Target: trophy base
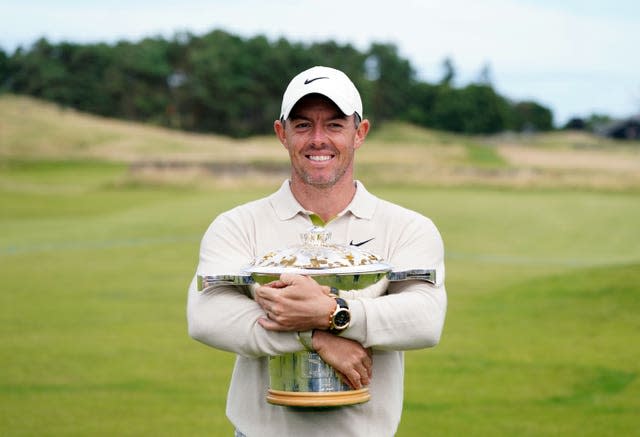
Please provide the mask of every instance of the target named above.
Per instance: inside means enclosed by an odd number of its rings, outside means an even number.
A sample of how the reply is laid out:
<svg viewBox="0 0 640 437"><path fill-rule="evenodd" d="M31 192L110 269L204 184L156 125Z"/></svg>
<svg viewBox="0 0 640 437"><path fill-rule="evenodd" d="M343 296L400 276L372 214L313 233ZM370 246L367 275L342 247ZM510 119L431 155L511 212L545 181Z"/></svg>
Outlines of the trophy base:
<svg viewBox="0 0 640 437"><path fill-rule="evenodd" d="M353 405L366 402L371 398L367 387L362 389L337 392L293 392L269 389L266 398L267 402L277 405L299 407L327 407Z"/></svg>

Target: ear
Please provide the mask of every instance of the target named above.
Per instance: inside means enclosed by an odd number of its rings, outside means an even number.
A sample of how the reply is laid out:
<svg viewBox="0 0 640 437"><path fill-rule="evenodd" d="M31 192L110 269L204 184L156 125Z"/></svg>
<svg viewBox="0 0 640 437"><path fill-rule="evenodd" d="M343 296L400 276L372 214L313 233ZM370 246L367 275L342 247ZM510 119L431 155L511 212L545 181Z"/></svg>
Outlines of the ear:
<svg viewBox="0 0 640 437"><path fill-rule="evenodd" d="M370 123L368 119L363 119L360 123L356 131L354 144L354 148L357 149L363 144L369 131L370 127Z"/></svg>
<svg viewBox="0 0 640 437"><path fill-rule="evenodd" d="M280 120L279 119L274 121L274 131L277 137L281 143L285 148L288 148L285 132L285 127L284 123Z"/></svg>

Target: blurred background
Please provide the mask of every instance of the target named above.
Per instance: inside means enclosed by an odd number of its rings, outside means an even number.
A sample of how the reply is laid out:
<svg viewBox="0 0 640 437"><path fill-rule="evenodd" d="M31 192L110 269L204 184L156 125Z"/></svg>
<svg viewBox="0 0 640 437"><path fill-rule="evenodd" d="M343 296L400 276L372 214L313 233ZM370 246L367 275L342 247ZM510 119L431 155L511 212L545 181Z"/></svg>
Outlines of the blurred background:
<svg viewBox="0 0 640 437"><path fill-rule="evenodd" d="M385 6L331 0L320 5L314 2L194 1L178 4L171 1L50 2L35 0L0 4L0 88L6 91L31 95L97 114L143 121L183 129L244 136L268 132L278 108L283 84L302 68L321 63L343 68L362 90L368 117L380 123L390 119L405 120L422 126L467 133L544 130L566 127L594 130L607 134L633 136L633 132L614 132L611 121L631 123L640 111L640 60L636 57L640 8L636 2L622 0L609 4L598 0L574 1L490 0L481 4L465 1L401 1Z"/></svg>
<svg viewBox="0 0 640 437"><path fill-rule="evenodd" d="M398 437L447 436L638 436L640 407L640 317L640 119L640 60L638 56L640 3L629 1L532 0L351 2L337 1L135 1L25 0L0 4L0 436L230 436L234 429L225 416L225 400L235 355L203 346L188 337L185 318L186 291L197 266L200 239L212 219L225 210L274 192L289 174L288 155L271 133L286 83L302 69L321 64L342 68L362 91L365 114L375 126L356 156L356 175L372 193L429 216L441 231L445 244L449 305L443 339L436 348L405 352L405 402Z"/></svg>

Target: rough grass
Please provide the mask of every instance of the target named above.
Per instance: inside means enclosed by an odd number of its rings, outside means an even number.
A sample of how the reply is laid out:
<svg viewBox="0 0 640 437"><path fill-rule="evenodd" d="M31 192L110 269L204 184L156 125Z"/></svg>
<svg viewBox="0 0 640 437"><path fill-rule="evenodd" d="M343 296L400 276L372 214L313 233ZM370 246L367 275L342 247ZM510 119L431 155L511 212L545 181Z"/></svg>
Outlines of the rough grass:
<svg viewBox="0 0 640 437"><path fill-rule="evenodd" d="M577 132L558 132L536 135L463 136L424 129L400 123L387 123L373 130L368 140L357 156L356 175L372 185L441 186L478 186L532 188L584 188L614 191L620 190L637 191L640 187L640 142L617 142ZM36 160L81 159L104 160L126 164L131 169L121 183L232 187L240 184L257 187L272 184L287 176L287 153L273 136L236 140L213 135L199 135L91 116L24 97L1 95L0 100L0 131L2 138L0 157L7 159Z"/></svg>

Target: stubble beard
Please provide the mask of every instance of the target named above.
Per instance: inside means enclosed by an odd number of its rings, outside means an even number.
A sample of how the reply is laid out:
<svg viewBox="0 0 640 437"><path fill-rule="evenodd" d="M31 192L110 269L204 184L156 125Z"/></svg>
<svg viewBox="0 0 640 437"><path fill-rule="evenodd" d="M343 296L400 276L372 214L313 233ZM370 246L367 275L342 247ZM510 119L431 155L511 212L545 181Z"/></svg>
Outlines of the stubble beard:
<svg viewBox="0 0 640 437"><path fill-rule="evenodd" d="M299 179L306 185L318 189L326 189L331 188L337 184L345 175L353 163L353 153L348 162L344 165L337 168L335 170L331 175L315 176L310 172L306 171L303 167L294 167L294 170ZM340 155L336 153L336 157Z"/></svg>
<svg viewBox="0 0 640 437"><path fill-rule="evenodd" d="M343 177L346 172L346 168L342 168L334 173L328 178L315 177L310 174L302 169L296 169L296 173L301 180L307 185L319 189L327 189L332 187Z"/></svg>

